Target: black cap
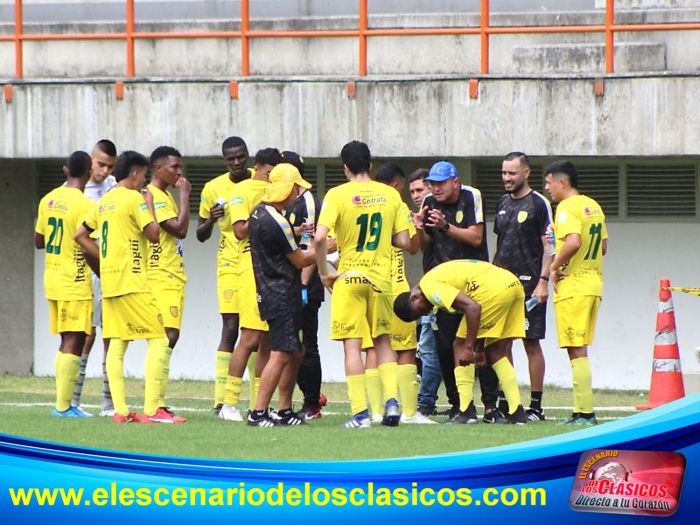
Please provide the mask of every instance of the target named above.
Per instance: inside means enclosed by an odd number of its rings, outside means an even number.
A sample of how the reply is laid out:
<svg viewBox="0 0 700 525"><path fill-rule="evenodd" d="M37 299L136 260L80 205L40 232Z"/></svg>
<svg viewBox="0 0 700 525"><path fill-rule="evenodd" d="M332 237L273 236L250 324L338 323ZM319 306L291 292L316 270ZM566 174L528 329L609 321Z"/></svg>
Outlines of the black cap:
<svg viewBox="0 0 700 525"><path fill-rule="evenodd" d="M290 164L296 167L302 177L304 176L304 159L298 153L291 151L282 151L282 162Z"/></svg>

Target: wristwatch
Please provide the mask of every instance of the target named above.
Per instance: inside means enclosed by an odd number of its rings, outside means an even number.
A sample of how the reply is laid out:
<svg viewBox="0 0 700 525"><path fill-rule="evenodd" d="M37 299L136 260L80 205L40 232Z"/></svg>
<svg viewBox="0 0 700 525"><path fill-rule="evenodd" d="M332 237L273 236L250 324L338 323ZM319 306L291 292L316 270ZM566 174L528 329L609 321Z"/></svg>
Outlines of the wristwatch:
<svg viewBox="0 0 700 525"><path fill-rule="evenodd" d="M445 223L439 230L439 231L443 232L447 232L450 226L450 224L446 222Z"/></svg>

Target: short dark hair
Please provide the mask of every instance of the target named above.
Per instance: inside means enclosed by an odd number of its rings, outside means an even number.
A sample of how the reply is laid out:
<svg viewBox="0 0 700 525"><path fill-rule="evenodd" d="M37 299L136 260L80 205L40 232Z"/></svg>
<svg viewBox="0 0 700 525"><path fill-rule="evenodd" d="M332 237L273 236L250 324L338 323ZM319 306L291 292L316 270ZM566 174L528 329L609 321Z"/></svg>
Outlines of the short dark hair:
<svg viewBox="0 0 700 525"><path fill-rule="evenodd" d="M152 153L150 157L150 163L153 167L159 160L166 159L171 156L181 158L182 156L178 150L172 147L168 146L160 146L155 149Z"/></svg>
<svg viewBox="0 0 700 525"><path fill-rule="evenodd" d="M526 167L530 167L529 159L526 154L518 151L507 153L503 160L506 161L512 161L520 158L521 163Z"/></svg>
<svg viewBox="0 0 700 525"><path fill-rule="evenodd" d="M396 297L393 306L393 310L397 317L405 322L410 322L415 320L421 316L415 313L411 306L410 292L403 292Z"/></svg>
<svg viewBox="0 0 700 525"><path fill-rule="evenodd" d="M242 147L245 148L246 152L248 151L247 145L245 141L241 138L237 136L230 136L223 141L222 146L222 154L225 150L229 149Z"/></svg>
<svg viewBox="0 0 700 525"><path fill-rule="evenodd" d="M371 154L367 144L356 140L348 143L341 149L341 158L345 166L354 174L365 173L369 172L371 164Z"/></svg>
<svg viewBox="0 0 700 525"><path fill-rule="evenodd" d="M305 163L303 158L297 153L293 151L286 150L286 151L281 152L283 158L281 163L288 163L296 167L302 177L304 176L305 172Z"/></svg>
<svg viewBox="0 0 700 525"><path fill-rule="evenodd" d="M89 154L84 151L79 150L72 153L69 157L67 163L67 173L69 177L79 178L90 174L92 165L92 160Z"/></svg>
<svg viewBox="0 0 700 525"><path fill-rule="evenodd" d="M115 144L111 141L107 139L100 139L95 145L98 149L107 155L111 157L117 157L117 152Z"/></svg>
<svg viewBox="0 0 700 525"><path fill-rule="evenodd" d="M398 179L405 179L406 177L404 172L398 165L391 163L385 163L378 169L375 175L375 180L386 184L390 184Z"/></svg>
<svg viewBox="0 0 700 525"><path fill-rule="evenodd" d="M544 174L545 177L550 174L555 177L563 176L567 177L572 188L578 189L578 173L573 163L567 160L562 160L560 161L556 161L552 163L545 169Z"/></svg>
<svg viewBox="0 0 700 525"><path fill-rule="evenodd" d="M411 173L408 177L408 182L409 184L415 181L420 179L421 180L425 179L428 175L429 173L429 169L427 168L420 168Z"/></svg>
<svg viewBox="0 0 700 525"><path fill-rule="evenodd" d="M255 156L255 164L260 165L266 165L275 166L283 161L283 157L277 148L265 148L258 151Z"/></svg>
<svg viewBox="0 0 700 525"><path fill-rule="evenodd" d="M135 151L124 151L119 156L115 164L114 171L115 178L118 182L127 178L134 169L143 167L148 168L149 162L145 156Z"/></svg>

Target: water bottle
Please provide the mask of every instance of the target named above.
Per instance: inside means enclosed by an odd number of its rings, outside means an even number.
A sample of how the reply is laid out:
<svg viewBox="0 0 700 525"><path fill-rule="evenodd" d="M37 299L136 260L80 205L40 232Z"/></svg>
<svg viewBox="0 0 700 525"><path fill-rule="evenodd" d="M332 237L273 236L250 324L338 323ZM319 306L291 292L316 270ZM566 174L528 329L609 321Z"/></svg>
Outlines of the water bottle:
<svg viewBox="0 0 700 525"><path fill-rule="evenodd" d="M539 303L539 301L538 296L534 295L531 298L526 301L525 305L528 312L532 311Z"/></svg>
<svg viewBox="0 0 700 525"><path fill-rule="evenodd" d="M223 209L225 209L226 201L224 198L220 197L215 200L215 204L220 206ZM223 222L224 218L225 217L222 217L218 219L220 220L218 221Z"/></svg>
<svg viewBox="0 0 700 525"><path fill-rule="evenodd" d="M305 221L302 225L302 230L301 234L300 243L301 246L310 247L312 238L311 234L307 231L307 229L310 225L310 223L306 222Z"/></svg>
<svg viewBox="0 0 700 525"><path fill-rule="evenodd" d="M547 233L547 238L550 249L550 253L553 257L556 253L555 244L555 235L553 229L550 224L548 228Z"/></svg>

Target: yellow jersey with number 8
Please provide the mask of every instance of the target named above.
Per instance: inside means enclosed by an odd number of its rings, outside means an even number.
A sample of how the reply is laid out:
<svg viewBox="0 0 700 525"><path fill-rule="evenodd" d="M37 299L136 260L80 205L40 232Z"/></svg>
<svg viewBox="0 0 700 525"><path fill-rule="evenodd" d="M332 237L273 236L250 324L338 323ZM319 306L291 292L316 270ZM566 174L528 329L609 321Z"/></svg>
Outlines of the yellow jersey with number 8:
<svg viewBox="0 0 700 525"><path fill-rule="evenodd" d="M147 275L148 241L143 232L146 225L154 221L141 192L118 186L101 197L92 213L86 217L85 223L88 228L99 232L100 240L100 277L103 298L115 297L138 292L150 292Z"/></svg>

